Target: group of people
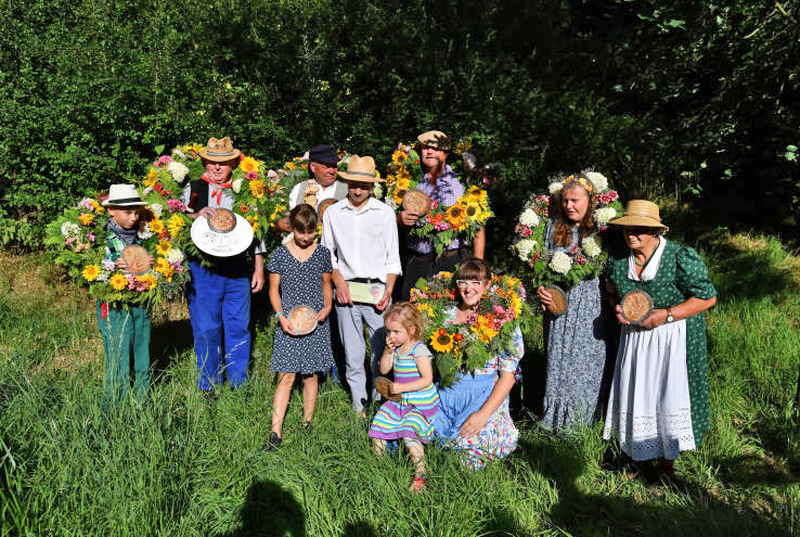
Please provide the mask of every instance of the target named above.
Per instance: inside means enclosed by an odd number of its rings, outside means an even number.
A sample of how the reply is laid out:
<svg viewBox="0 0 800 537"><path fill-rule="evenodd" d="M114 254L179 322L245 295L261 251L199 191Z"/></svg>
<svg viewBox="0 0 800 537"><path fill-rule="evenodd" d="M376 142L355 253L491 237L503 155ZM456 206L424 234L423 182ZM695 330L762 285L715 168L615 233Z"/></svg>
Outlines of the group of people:
<svg viewBox="0 0 800 537"><path fill-rule="evenodd" d="M296 185L289 195L290 214L276 225L290 237L268 256L269 296L277 323L270 369L278 373L267 451L281 448L283 424L292 389L299 374L302 381L304 429L311 431L320 375L332 367L340 350L344 355L344 376L355 414L366 419L370 403L381 400L369 379L393 372L386 399L375 414L368 434L379 457L390 444L403 443L416 466L410 489L418 491L425 486L424 445L434 439L464 454L466 464L476 469L515 450L519 434L509 413L509 399L524 353L522 333L517 328L513 347L496 354L482 368L461 373L452 386L437 389L430 351L422 340L423 327L420 313L407 299L416 281L443 271L452 272L453 303L447 323L467 323L490 285L491 267L484 261L485 231L481 228L470 244L458 237L438 256L429 241L415 237L401 242L405 231L423 216L404 209L396 211L371 195L376 182L382 182L372 157L352 155L345 171L339 171L336 150L320 144L309 151L309 179ZM656 204L634 199L614 224L622 229L628 251L611 259L603 276L582 282L567 293L569 308L561 317L544 316L548 361L543 424L556 432L567 432L598 418L607 401L604 437L617 437L623 450L635 460L662 458L668 466L682 451L699 446L709 421L703 311L714 305L716 292L696 251L666 240ZM209 266L190 259L192 278L187 295L197 360L198 388L210 397L226 376L233 389L247 380L250 351L250 295L265 286L264 244L258 243L245 255L221 259ZM194 200L194 217L214 217L217 208L232 208L230 177L240 155L227 137L200 152L206 172L183 191L185 201ZM596 202L592 191L576 179L563 187L546 230L547 249L567 249L597 229L592 215ZM433 200L448 206L465 193L463 185L447 162L451 139L438 130L418 136L424 176L418 187ZM107 258L125 270L120 248L136 242L137 208L143 204L130 185L112 185L106 205L110 211ZM122 344L109 328L107 306L98 319L106 348L107 385L128 387L129 338ZM655 308L645 321L633 327L620 313L619 299L633 289L644 289L652 296ZM316 328L309 334L298 334L288 315L298 305L314 309ZM126 327L142 334L135 348L149 345L149 320ZM137 358L134 369L136 387L148 383L147 364ZM623 328L615 361L609 336L615 319ZM606 381L608 364L616 364L609 396ZM536 291L543 306L553 298L542 286ZM370 350L367 371L365 328Z"/></svg>

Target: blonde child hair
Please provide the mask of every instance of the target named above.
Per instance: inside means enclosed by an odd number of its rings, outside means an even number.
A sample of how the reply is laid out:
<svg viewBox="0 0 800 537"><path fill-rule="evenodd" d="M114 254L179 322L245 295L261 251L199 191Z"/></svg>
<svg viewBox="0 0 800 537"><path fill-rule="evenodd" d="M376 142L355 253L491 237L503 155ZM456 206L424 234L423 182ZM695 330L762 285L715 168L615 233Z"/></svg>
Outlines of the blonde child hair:
<svg viewBox="0 0 800 537"><path fill-rule="evenodd" d="M384 315L384 322L387 320L395 320L401 324L407 330L414 340L420 340L424 332L424 321L420 313L415 306L408 302L400 302L394 304L388 309Z"/></svg>

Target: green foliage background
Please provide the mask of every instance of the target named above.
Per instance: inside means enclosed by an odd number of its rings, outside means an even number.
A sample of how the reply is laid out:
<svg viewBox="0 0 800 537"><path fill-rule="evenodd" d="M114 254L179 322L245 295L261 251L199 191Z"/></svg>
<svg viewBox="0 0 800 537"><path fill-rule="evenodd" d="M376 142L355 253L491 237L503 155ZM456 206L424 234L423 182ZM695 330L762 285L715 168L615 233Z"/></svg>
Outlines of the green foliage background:
<svg viewBox="0 0 800 537"><path fill-rule="evenodd" d="M376 155L384 165L393 144L433 127L473 141L480 160L505 164L500 204L514 210L522 202L520 194L543 187L547 174L596 166L629 198L634 195L683 197L721 222L793 231L798 179L797 163L785 157L787 146L800 143L798 108L790 105L799 95L798 3L635 0L585 1L577 0L385 0L186 1L0 0L4 21L0 33L0 245L39 246L44 223L76 197L140 173L157 146L227 134L244 150L276 162L304 152L313 142L330 141L355 153ZM509 209L494 225L507 227L515 211Z"/></svg>

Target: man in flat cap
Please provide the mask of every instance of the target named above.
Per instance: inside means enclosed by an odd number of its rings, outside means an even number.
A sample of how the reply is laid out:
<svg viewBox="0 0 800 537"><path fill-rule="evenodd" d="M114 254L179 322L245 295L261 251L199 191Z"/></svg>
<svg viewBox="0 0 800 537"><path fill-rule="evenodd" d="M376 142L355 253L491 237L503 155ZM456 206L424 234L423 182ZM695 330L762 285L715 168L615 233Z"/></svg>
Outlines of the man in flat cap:
<svg viewBox="0 0 800 537"><path fill-rule="evenodd" d="M404 274L401 299L409 300L410 290L420 278L428 278L441 271L450 271L465 258L471 255L483 259L485 247L485 230L482 226L472 241L472 251L470 255L468 241L463 237L455 237L438 258L431 241L419 237L409 236L407 242L408 254ZM417 138L420 148L421 163L424 173L422 181L417 185L417 189L427 194L432 201L436 201L441 205L449 206L455 204L465 191L464 187L453 170L445 161L452 147L451 137L440 131L434 130L420 134ZM409 227L419 225L418 220L420 216L401 208L397 219L400 226Z"/></svg>

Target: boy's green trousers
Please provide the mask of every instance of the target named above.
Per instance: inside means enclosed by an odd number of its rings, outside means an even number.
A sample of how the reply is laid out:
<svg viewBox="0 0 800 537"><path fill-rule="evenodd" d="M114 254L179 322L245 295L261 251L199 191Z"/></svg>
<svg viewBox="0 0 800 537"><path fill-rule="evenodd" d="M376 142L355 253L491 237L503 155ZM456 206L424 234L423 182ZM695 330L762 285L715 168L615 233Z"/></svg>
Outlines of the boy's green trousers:
<svg viewBox="0 0 800 537"><path fill-rule="evenodd" d="M150 362L149 348L150 340L150 320L148 311L144 308L131 306L127 308L112 307L98 300L97 305L97 316L98 326L102 336L105 353L105 384L104 407L117 404L126 396L131 384L131 356L133 356L133 387L135 395L142 400L149 394L150 386L149 366Z"/></svg>

